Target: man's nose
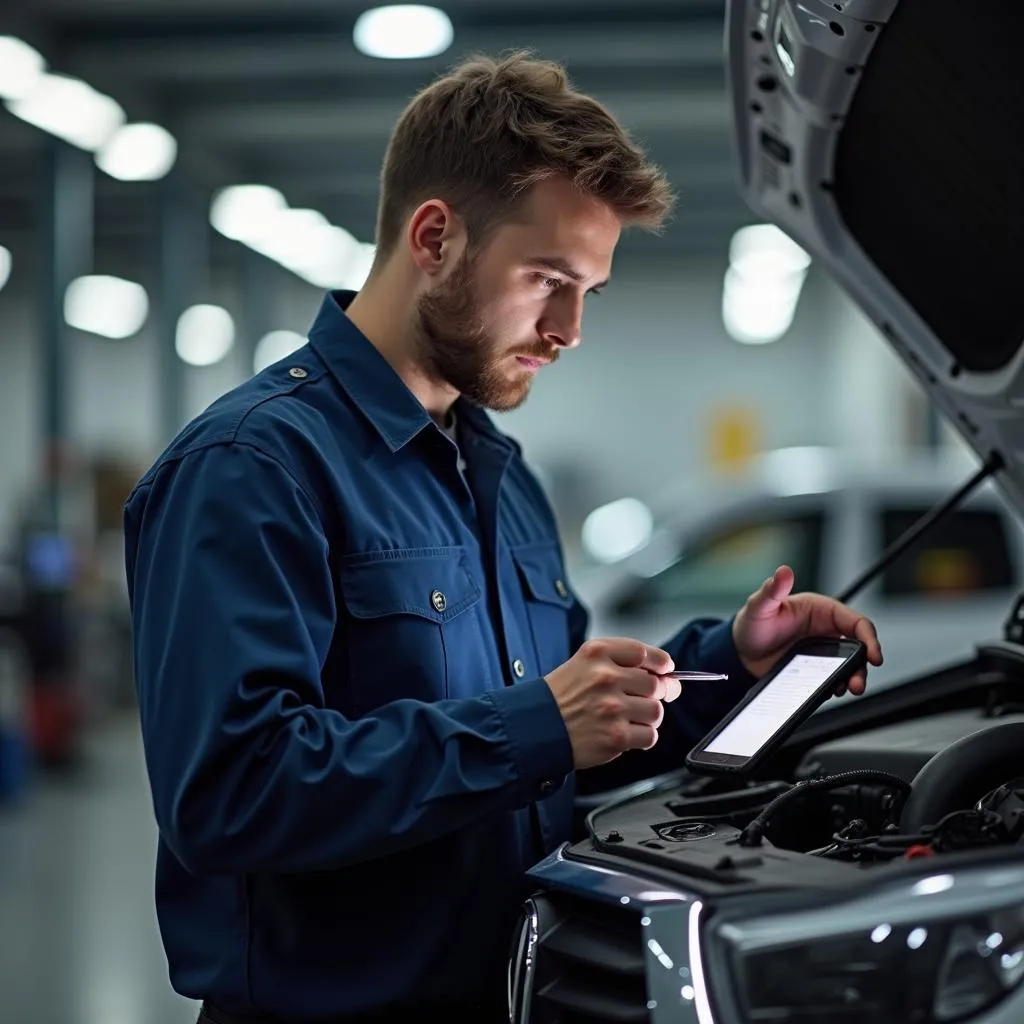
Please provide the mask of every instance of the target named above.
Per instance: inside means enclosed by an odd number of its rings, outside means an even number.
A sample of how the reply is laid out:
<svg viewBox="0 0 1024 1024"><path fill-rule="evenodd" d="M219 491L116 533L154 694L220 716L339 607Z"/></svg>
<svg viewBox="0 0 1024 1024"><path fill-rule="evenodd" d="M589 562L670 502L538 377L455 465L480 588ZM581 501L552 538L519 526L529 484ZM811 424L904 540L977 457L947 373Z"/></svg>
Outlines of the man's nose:
<svg viewBox="0 0 1024 1024"><path fill-rule="evenodd" d="M581 333L578 329L573 330L547 330L542 333L544 340L558 348L572 349L577 347L582 342Z"/></svg>
<svg viewBox="0 0 1024 1024"><path fill-rule="evenodd" d="M539 333L544 340L558 348L572 349L580 345L582 340L582 319L583 305L581 299L560 303L558 308L550 311L541 324Z"/></svg>

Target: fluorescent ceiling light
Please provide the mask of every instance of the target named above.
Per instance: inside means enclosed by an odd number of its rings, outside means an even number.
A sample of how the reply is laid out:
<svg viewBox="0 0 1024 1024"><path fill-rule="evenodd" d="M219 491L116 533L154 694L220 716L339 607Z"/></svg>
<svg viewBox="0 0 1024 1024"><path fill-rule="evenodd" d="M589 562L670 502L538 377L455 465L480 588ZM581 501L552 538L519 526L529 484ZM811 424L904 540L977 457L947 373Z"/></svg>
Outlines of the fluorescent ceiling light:
<svg viewBox="0 0 1024 1024"><path fill-rule="evenodd" d="M260 339L255 348L254 359L254 372L258 373L270 366L286 358L306 344L307 338L301 334L288 330L276 330L270 332Z"/></svg>
<svg viewBox="0 0 1024 1024"><path fill-rule="evenodd" d="M731 267L726 274L723 292L722 313L725 327L732 338L745 344L761 344L776 341L786 333L794 319L802 284L802 276L788 279L749 279Z"/></svg>
<svg viewBox="0 0 1024 1024"><path fill-rule="evenodd" d="M730 248L730 264L745 276L785 276L806 271L810 263L810 255L773 224L761 224L744 227L734 234Z"/></svg>
<svg viewBox="0 0 1024 1024"><path fill-rule="evenodd" d="M372 243L362 243L352 238L352 245L346 245L339 242L335 252L326 254L316 264L310 263L290 268L309 283L317 287L327 289L343 289L359 291L364 285L372 268L376 253L376 246Z"/></svg>
<svg viewBox="0 0 1024 1024"><path fill-rule="evenodd" d="M0 246L0 290L4 287L9 279L12 267L12 256L10 252L7 248Z"/></svg>
<svg viewBox="0 0 1024 1024"><path fill-rule="evenodd" d="M29 95L37 86L46 68L45 62L40 54L20 39L10 36L0 36L0 99L9 100L21 99Z"/></svg>
<svg viewBox="0 0 1024 1024"><path fill-rule="evenodd" d="M251 184L231 186L220 191L213 199L210 212L210 222L217 231L229 238L247 243L265 233L268 226L280 212L288 207L282 193L268 186Z"/></svg>
<svg viewBox="0 0 1024 1024"><path fill-rule="evenodd" d="M133 123L120 127L96 156L96 163L99 168L114 178L124 181L148 181L162 179L173 167L177 154L177 144L173 135L161 126L150 123Z"/></svg>
<svg viewBox="0 0 1024 1024"><path fill-rule="evenodd" d="M761 344L773 342L782 337L792 324L810 261L810 255L776 226L769 223L745 226L734 234L730 247L730 266L725 275L722 303L723 320L728 333L737 341L747 344Z"/></svg>
<svg viewBox="0 0 1024 1024"><path fill-rule="evenodd" d="M346 230L334 225L327 224L310 235L305 248L300 252L293 253L286 265L294 272L316 286L326 288L343 287L351 268L358 268L363 258L361 243Z"/></svg>
<svg viewBox="0 0 1024 1024"><path fill-rule="evenodd" d="M114 339L128 338L138 332L146 320L149 308L147 293L141 285L117 277L101 275L91 275L74 279L66 290L64 301L65 322L76 329Z"/></svg>
<svg viewBox="0 0 1024 1024"><path fill-rule="evenodd" d="M78 79L68 76L46 73L41 76L36 85L25 97L7 102L8 108L16 116L82 149L94 151L102 147L125 121L125 113L117 102Z"/></svg>
<svg viewBox="0 0 1024 1024"><path fill-rule="evenodd" d="M433 7L421 5L391 5L368 10L357 19L353 34L356 47L367 56L386 59L409 59L435 56L447 50L453 41L454 33L451 21L443 11Z"/></svg>
<svg viewBox="0 0 1024 1024"><path fill-rule="evenodd" d="M177 325L175 342L176 352L182 361L192 366L203 367L211 366L221 361L232 348L235 338L235 328L233 319L228 311L219 305L199 304L186 309L181 315Z"/></svg>
<svg viewBox="0 0 1024 1024"><path fill-rule="evenodd" d="M316 257L291 268L313 286L329 289L349 289L358 291L365 282L374 258L375 246L370 243L361 243L343 229L332 227L332 231L337 232L318 253Z"/></svg>
<svg viewBox="0 0 1024 1024"><path fill-rule="evenodd" d="M597 561L609 564L616 562L640 550L651 538L653 531L653 517L649 508L636 498L622 498L594 510L584 519L581 538L584 549Z"/></svg>
<svg viewBox="0 0 1024 1024"><path fill-rule="evenodd" d="M329 231L330 225L326 218L316 210L285 207L260 219L259 227L247 233L246 242L254 249L290 269L317 258L317 253Z"/></svg>
<svg viewBox="0 0 1024 1024"><path fill-rule="evenodd" d="M225 188L215 196L210 209L210 223L222 234L240 242L279 264L316 287L360 289L368 276L375 256L375 246L369 243L361 243L348 231L331 223L318 210L290 208L281 192L266 185L241 185Z"/></svg>

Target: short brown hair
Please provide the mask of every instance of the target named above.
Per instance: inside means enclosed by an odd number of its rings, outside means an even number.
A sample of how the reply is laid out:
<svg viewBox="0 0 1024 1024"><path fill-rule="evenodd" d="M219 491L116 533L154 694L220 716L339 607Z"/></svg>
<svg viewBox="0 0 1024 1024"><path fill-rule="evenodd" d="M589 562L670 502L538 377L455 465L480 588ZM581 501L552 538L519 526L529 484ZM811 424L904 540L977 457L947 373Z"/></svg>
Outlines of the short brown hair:
<svg viewBox="0 0 1024 1024"><path fill-rule="evenodd" d="M449 203L464 219L472 246L478 246L534 184L554 176L565 176L582 191L609 204L624 224L658 230L670 212L674 201L668 181L605 107L593 98L572 89L566 70L557 63L535 59L521 50L499 60L481 55L468 59L418 93L400 116L388 145L381 176L381 194L377 228L378 260L386 259L397 244L405 220L422 201L437 197Z"/></svg>

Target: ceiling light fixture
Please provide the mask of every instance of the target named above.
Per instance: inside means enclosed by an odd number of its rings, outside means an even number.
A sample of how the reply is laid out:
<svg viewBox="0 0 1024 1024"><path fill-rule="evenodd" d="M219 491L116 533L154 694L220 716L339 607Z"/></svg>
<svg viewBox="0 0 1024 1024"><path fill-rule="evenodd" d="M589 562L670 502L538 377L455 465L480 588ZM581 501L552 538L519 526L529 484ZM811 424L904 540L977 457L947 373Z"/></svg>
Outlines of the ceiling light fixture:
<svg viewBox="0 0 1024 1024"><path fill-rule="evenodd" d="M230 313L221 306L210 304L197 304L185 310L179 318L176 329L175 346L179 358L187 364L196 367L207 367L217 364L227 356L235 342L235 325Z"/></svg>
<svg viewBox="0 0 1024 1024"><path fill-rule="evenodd" d="M755 277L774 278L806 271L810 263L810 255L779 228L771 224L756 224L739 229L734 235L730 245L730 264L748 279Z"/></svg>
<svg viewBox="0 0 1024 1024"><path fill-rule="evenodd" d="M4 287L8 281L11 273L13 260L11 252L6 248L0 245L0 290Z"/></svg>
<svg viewBox="0 0 1024 1024"><path fill-rule="evenodd" d="M281 192L264 185L246 184L227 187L215 196L211 205L210 222L217 231L229 238L248 244L265 232L275 216L288 206Z"/></svg>
<svg viewBox="0 0 1024 1024"><path fill-rule="evenodd" d="M124 125L116 131L96 156L95 160L98 167L110 176L123 181L149 181L161 179L172 169L177 156L177 143L173 135L161 126L150 123L133 123Z"/></svg>
<svg viewBox="0 0 1024 1024"><path fill-rule="evenodd" d="M329 222L318 210L290 208L279 190L258 183L226 187L214 196L210 210L210 222L218 232L262 254L318 288L342 288L359 290L365 282L377 251L372 244L360 242L346 230Z"/></svg>
<svg viewBox="0 0 1024 1024"><path fill-rule="evenodd" d="M730 246L730 264L725 276L722 299L722 314L725 328L733 339L745 344L763 344L775 341L782 337L792 324L810 261L809 255L782 231L772 224L748 225L735 233Z"/></svg>
<svg viewBox="0 0 1024 1024"><path fill-rule="evenodd" d="M383 59L420 59L438 55L450 47L454 37L452 22L442 10L430 6L405 4L379 7L364 12L355 23L353 36L356 47L367 56Z"/></svg>
<svg viewBox="0 0 1024 1024"><path fill-rule="evenodd" d="M10 36L0 36L0 99L9 100L17 100L26 97L35 89L46 69L46 65L41 55L30 46L18 38Z"/></svg>
<svg viewBox="0 0 1024 1024"><path fill-rule="evenodd" d="M0 36L0 97L14 115L82 149L95 152L97 166L111 176L124 181L156 180L166 175L176 160L177 144L173 136L159 125L147 123L125 124L125 112L116 101L74 77L48 73L44 58L29 45L14 36Z"/></svg>
<svg viewBox="0 0 1024 1024"><path fill-rule="evenodd" d="M319 258L319 251L328 241L332 227L320 211L309 209L297 209L286 206L268 215L262 224L260 230L251 232L247 241L250 246L289 269L294 269Z"/></svg>
<svg viewBox="0 0 1024 1024"><path fill-rule="evenodd" d="M149 312L148 295L142 285L118 277L103 275L88 275L73 280L66 290L64 300L64 316L67 324L79 330L113 339L124 339L136 334L144 324Z"/></svg>
<svg viewBox="0 0 1024 1024"><path fill-rule="evenodd" d="M8 109L17 117L84 150L95 151L101 148L125 122L125 112L115 100L96 90L80 79L63 75L44 73L27 95L7 102Z"/></svg>
<svg viewBox="0 0 1024 1024"><path fill-rule="evenodd" d="M322 288L342 287L347 269L357 263L360 257L362 244L351 233L335 225L326 224L307 236L305 248L291 252L288 258L281 261L292 271L312 284Z"/></svg>

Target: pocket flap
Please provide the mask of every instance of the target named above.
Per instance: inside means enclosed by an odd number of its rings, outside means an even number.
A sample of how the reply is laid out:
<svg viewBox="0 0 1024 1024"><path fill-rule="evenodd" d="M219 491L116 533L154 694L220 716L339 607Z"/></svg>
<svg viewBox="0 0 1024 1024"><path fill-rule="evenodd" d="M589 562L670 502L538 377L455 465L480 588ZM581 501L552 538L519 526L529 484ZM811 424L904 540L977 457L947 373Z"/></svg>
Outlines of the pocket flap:
<svg viewBox="0 0 1024 1024"><path fill-rule="evenodd" d="M339 568L339 584L347 611L356 618L369 619L393 615L410 614L441 624L459 615L481 599L481 591L466 564L463 548L423 548L380 551L347 556Z"/></svg>
<svg viewBox="0 0 1024 1024"><path fill-rule="evenodd" d="M530 597L534 600L555 605L567 609L573 605L573 596L568 587L565 577L559 550L556 544L543 543L512 547L511 554Z"/></svg>

